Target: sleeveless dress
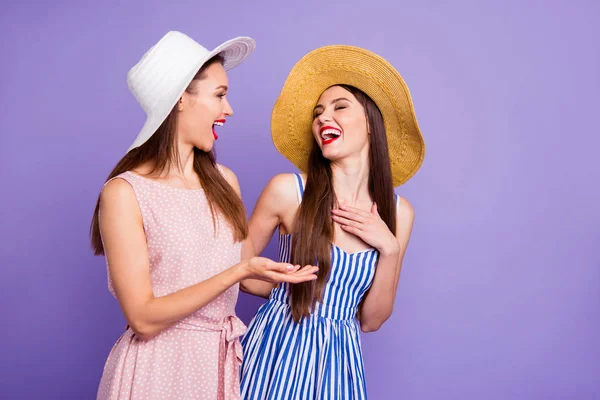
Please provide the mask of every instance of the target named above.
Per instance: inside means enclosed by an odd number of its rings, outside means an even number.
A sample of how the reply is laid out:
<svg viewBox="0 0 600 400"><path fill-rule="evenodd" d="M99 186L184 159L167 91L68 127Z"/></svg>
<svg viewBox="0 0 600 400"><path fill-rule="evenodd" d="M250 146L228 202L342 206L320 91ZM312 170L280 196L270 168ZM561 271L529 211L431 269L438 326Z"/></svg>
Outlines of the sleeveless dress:
<svg viewBox="0 0 600 400"><path fill-rule="evenodd" d="M252 400L334 400L367 399L367 394L360 338L360 329L356 316L360 302L373 281L379 254L374 248L349 254L332 243L330 276L324 288L322 302L317 302L310 315L294 323L289 305L289 285L285 282L272 290L268 301L262 305L248 327L248 331L241 341L244 351L241 384L242 398ZM291 235L280 234L279 259L283 262L290 262ZM304 191L304 185L300 174L295 174L300 202Z"/></svg>
<svg viewBox="0 0 600 400"><path fill-rule="evenodd" d="M239 339L247 327L234 315L239 288L236 284L204 307L147 341L141 341L129 327L115 344L106 362L96 398L113 400L122 399L148 400L161 399L185 399L226 400L239 399L239 367L241 363L241 345ZM164 296L205 280L240 262L241 254L241 243L234 243L233 233L225 219L219 214L216 235L209 206L203 189L177 188L143 177L132 172L126 172L116 177L128 182L134 190L141 211L148 249L152 289L156 297ZM109 272L108 281L110 293L115 294Z"/></svg>

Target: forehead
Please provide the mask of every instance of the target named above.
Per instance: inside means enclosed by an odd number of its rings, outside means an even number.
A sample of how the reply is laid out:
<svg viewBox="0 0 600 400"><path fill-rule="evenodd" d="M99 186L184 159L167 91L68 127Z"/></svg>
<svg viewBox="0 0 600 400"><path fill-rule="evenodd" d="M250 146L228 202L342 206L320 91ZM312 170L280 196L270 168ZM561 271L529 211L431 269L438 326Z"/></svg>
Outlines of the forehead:
<svg viewBox="0 0 600 400"><path fill-rule="evenodd" d="M199 80L199 83L203 82L212 83L216 83L219 85L227 85L228 80L226 71L223 66L219 62L215 62L205 69L202 75L202 79Z"/></svg>
<svg viewBox="0 0 600 400"><path fill-rule="evenodd" d="M318 100L317 104L326 104L336 99L341 98L345 98L351 101L355 101L356 99L353 94L344 88L340 86L332 86L325 90L321 95Z"/></svg>

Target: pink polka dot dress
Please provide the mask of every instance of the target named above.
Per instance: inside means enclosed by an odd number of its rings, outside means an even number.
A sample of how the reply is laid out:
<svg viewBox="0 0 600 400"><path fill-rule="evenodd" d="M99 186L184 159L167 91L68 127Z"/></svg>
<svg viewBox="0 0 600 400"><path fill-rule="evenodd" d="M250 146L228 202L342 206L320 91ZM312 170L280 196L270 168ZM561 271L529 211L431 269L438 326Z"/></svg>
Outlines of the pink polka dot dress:
<svg viewBox="0 0 600 400"><path fill-rule="evenodd" d="M226 400L239 399L239 369L242 354L239 338L247 329L235 315L235 306L240 286L235 285L204 307L147 341L141 341L129 327L113 346L105 365L98 392L97 399L122 399L143 400L176 399ZM232 229L222 216L217 217L217 230L215 235L211 213L203 190L177 188L143 177L132 172L125 172L117 177L125 180L132 186L140 207L147 241L152 288L156 297L164 296L205 280L240 262L242 243L234 243ZM108 275L109 290L114 294L110 274Z"/></svg>

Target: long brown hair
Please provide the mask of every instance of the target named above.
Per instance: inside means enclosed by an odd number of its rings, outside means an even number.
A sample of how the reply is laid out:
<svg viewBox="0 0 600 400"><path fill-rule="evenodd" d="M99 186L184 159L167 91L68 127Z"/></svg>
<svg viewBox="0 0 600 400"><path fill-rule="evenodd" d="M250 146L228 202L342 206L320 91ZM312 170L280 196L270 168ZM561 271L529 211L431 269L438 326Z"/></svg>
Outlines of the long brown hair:
<svg viewBox="0 0 600 400"><path fill-rule="evenodd" d="M301 265L313 265L318 261L319 268L317 280L293 285L290 286L291 294L291 309L294 320L298 322L303 316L307 316L316 301L322 301L323 289L329 276L331 264L331 245L334 239L334 226L330 211L338 204L333 188L331 164L322 154L317 142L313 139L313 146L308 160L307 179L304 195L296 218L291 253L291 263ZM383 117L377 105L364 93L355 87L344 85L338 85L353 94L359 102L364 107L370 132L369 149L369 172L368 189L372 200L376 203L380 216L393 233L396 229L396 208L394 200L394 191L389 154Z"/></svg>
<svg viewBox="0 0 600 400"><path fill-rule="evenodd" d="M193 167L205 192L211 211L216 233L216 214L221 213L232 227L235 241L242 241L247 237L248 231L245 207L237 194L218 169L216 162L216 155L214 149L208 153L194 147L194 154ZM132 170L144 164L148 163L152 165L152 169L148 175L162 172L174 165L178 167L179 159L178 149L175 142L177 133L177 104L165 120L146 143L128 152L117 164L108 177L107 181L122 173ZM92 247L95 255L105 254L99 227L100 196L99 195L96 205L90 229ZM191 92L194 81L202 79L206 68L217 62L223 64L223 56L217 55L205 63L196 74L185 92Z"/></svg>

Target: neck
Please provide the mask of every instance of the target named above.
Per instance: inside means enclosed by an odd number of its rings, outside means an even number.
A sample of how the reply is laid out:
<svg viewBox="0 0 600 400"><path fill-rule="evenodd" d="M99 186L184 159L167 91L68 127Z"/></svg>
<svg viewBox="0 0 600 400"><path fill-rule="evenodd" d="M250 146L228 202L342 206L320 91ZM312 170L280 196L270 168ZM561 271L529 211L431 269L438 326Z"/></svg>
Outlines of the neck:
<svg viewBox="0 0 600 400"><path fill-rule="evenodd" d="M177 160L176 158L176 163L172 164L171 168L169 170L169 175L176 175L185 179L197 180L196 175L193 167L194 161L194 147L191 145L185 145L181 144L178 146L179 156Z"/></svg>
<svg viewBox="0 0 600 400"><path fill-rule="evenodd" d="M178 145L178 157L174 157L170 163L162 170L153 171L152 174L159 179L173 179L185 181L190 181L194 182L198 180L194 170L194 147L192 146Z"/></svg>
<svg viewBox="0 0 600 400"><path fill-rule="evenodd" d="M344 204L352 206L357 204L371 201L368 188L369 176L370 171L368 157L368 151L355 156L349 157L331 164L333 179L333 188L338 201Z"/></svg>

